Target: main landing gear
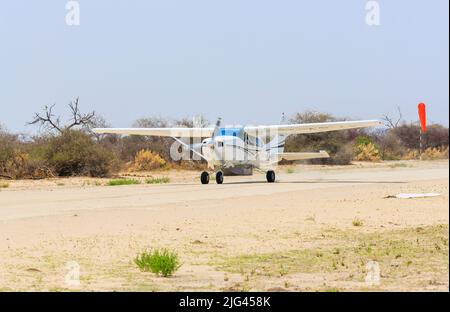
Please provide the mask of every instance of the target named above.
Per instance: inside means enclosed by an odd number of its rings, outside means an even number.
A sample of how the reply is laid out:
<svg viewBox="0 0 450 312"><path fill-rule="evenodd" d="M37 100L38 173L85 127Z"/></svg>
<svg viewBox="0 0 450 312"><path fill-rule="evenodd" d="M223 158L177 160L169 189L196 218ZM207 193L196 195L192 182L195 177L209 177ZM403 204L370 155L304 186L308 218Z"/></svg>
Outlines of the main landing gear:
<svg viewBox="0 0 450 312"><path fill-rule="evenodd" d="M266 176L267 182L271 183L275 182L276 176L274 171L273 170L269 170L268 172L267 170ZM202 184L208 184L210 180L210 176L208 172L204 171L201 175L200 178ZM215 175L215 179L217 184L222 184L224 180L224 176L222 171L217 171Z"/></svg>
<svg viewBox="0 0 450 312"><path fill-rule="evenodd" d="M208 184L210 179L209 174L209 173L205 171L203 172L202 173L200 179L202 184ZM215 175L216 183L218 184L222 184L224 180L223 172L221 171L217 171Z"/></svg>
<svg viewBox="0 0 450 312"><path fill-rule="evenodd" d="M223 175L222 171L218 171L218 173L217 171L215 176L216 180L217 185L218 184L222 184L224 179L223 176Z"/></svg>
<svg viewBox="0 0 450 312"><path fill-rule="evenodd" d="M202 173L200 179L201 179L201 183L204 184L208 184L209 182L209 173L205 171L203 172Z"/></svg>
<svg viewBox="0 0 450 312"><path fill-rule="evenodd" d="M273 170L269 170L268 172L267 170L266 176L267 182L271 183L275 182L275 177L276 179L275 172Z"/></svg>

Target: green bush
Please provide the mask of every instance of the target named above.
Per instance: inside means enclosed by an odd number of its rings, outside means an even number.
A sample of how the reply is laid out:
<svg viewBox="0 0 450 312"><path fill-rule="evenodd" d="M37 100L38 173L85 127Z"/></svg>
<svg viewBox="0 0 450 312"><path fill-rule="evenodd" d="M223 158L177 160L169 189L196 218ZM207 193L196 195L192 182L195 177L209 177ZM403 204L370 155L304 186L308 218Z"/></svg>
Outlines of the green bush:
<svg viewBox="0 0 450 312"><path fill-rule="evenodd" d="M355 143L356 146L365 146L370 144L374 144L374 141L369 137L365 135L361 135L356 138Z"/></svg>
<svg viewBox="0 0 450 312"><path fill-rule="evenodd" d="M137 266L143 271L147 272L151 272L165 277L170 276L178 269L181 265L179 261L177 253L166 249L156 249L151 251L145 251L139 254L134 260Z"/></svg>
<svg viewBox="0 0 450 312"><path fill-rule="evenodd" d="M49 137L43 149L43 155L48 164L52 167L57 175L62 176L81 176L104 177L109 175L113 172L117 171L118 167L117 159L114 153L97 143L93 141L89 135L81 131L72 130L68 130L59 135Z"/></svg>

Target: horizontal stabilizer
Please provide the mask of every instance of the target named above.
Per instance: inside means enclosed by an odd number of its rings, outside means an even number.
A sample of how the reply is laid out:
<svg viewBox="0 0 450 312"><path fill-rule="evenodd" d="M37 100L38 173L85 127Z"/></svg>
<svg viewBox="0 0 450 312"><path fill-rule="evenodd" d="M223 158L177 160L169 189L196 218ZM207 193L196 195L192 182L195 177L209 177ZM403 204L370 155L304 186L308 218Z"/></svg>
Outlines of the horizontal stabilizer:
<svg viewBox="0 0 450 312"><path fill-rule="evenodd" d="M300 153L302 152L296 153L279 153L278 155L278 159L281 160L281 159L288 160L303 160L307 159L326 158L330 158L329 154L325 151L321 151L319 152L312 152Z"/></svg>

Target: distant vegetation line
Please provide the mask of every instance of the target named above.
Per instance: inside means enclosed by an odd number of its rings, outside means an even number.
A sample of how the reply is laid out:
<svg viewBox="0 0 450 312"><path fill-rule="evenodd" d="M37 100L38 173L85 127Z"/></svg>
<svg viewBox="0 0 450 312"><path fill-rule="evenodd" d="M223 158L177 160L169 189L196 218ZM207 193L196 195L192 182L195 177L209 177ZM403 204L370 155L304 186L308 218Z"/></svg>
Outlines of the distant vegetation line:
<svg viewBox="0 0 450 312"><path fill-rule="evenodd" d="M175 167L190 169L206 168L205 161L175 162L170 159L169 152L173 139L164 137L101 135L95 134L90 130L95 127L110 127L109 123L95 112L81 113L78 98L67 106L72 117L66 124L61 123L61 119L54 112L54 106L46 106L41 113L35 113L29 124L40 127L41 133L25 140L17 134L11 133L0 124L0 177L5 179L42 178L58 176L80 176L107 177L122 171L140 171L165 170ZM358 129L311 134L293 135L286 140L285 152L300 152L326 150L331 155L329 159L310 160L308 163L345 165L350 164L353 160L368 161L415 159L419 158L419 123L405 123L399 110L399 117L395 119L389 116L382 117L386 122L386 129ZM424 138L424 151L422 157L426 159L448 158L449 128L438 124L431 124ZM193 127L193 122L188 118L177 120L158 117L149 117L136 120L134 127L165 127L176 126ZM304 111L293 115L287 122L292 123L303 123L337 121L344 119L327 113L311 111ZM208 120L202 118L198 121L204 126L211 124Z"/></svg>

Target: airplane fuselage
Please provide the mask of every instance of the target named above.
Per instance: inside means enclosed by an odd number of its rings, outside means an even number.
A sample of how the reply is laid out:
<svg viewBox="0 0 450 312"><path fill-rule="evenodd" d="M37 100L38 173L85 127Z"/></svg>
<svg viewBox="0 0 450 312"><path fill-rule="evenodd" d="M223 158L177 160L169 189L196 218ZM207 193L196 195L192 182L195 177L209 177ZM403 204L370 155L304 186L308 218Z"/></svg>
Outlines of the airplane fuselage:
<svg viewBox="0 0 450 312"><path fill-rule="evenodd" d="M262 146L248 144L245 141L238 137L230 136L219 136L212 140L211 138L205 139L201 151L207 162L215 167L219 167L228 168L238 166L246 166L259 167L263 164L270 162L270 150L268 151Z"/></svg>

